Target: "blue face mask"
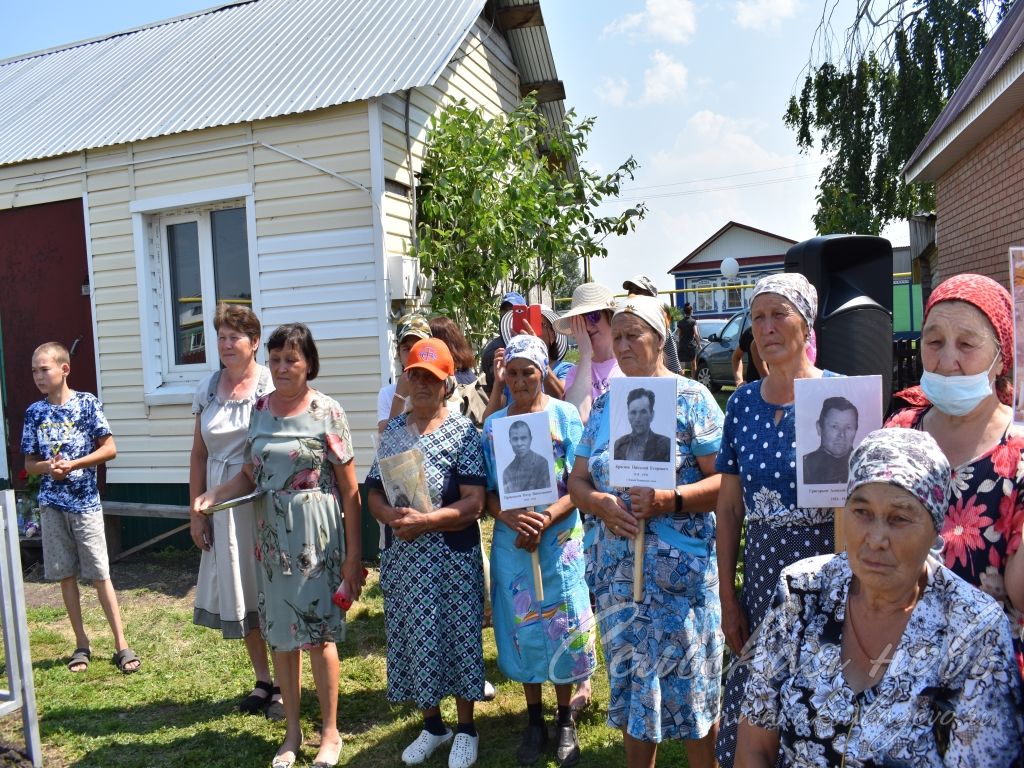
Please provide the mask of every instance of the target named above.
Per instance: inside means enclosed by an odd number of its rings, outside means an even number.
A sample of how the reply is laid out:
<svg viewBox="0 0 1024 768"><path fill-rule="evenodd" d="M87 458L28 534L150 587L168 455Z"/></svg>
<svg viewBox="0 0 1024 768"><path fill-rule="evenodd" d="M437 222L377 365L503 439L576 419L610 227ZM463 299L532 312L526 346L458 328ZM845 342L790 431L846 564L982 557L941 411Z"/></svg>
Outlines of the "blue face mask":
<svg viewBox="0 0 1024 768"><path fill-rule="evenodd" d="M974 375L947 376L923 370L920 383L921 389L930 402L943 413L952 416L963 416L971 412L987 397L993 393L989 375L1000 355L997 354L988 370Z"/></svg>

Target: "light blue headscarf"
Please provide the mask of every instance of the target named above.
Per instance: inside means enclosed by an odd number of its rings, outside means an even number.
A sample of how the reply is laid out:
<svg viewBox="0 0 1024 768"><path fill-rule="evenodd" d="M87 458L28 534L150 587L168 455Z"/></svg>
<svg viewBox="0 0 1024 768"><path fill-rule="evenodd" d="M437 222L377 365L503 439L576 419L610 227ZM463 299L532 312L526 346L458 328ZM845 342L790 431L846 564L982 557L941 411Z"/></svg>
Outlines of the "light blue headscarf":
<svg viewBox="0 0 1024 768"><path fill-rule="evenodd" d="M548 367L548 352L546 344L538 337L524 334L511 338L505 348L505 363L517 358L527 359L534 363L540 370L542 375L546 375Z"/></svg>

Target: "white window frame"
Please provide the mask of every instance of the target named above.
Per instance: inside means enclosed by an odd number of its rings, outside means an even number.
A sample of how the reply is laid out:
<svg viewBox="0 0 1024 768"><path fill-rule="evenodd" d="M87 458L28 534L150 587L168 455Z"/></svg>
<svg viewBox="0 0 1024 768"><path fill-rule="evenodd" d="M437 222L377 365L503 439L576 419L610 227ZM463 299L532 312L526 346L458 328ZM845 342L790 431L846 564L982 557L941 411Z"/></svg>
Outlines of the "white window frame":
<svg viewBox="0 0 1024 768"><path fill-rule="evenodd" d="M191 403L196 387L202 378L219 367L216 349L208 346L205 364L174 365L174 341L171 336L175 325L168 294L170 285L166 226L196 220L199 242L201 292L205 296L215 297L210 211L244 206L253 312L261 313L258 275L255 207L252 186L245 184L194 191L187 193L136 200L129 207L132 217L138 289L145 405L154 405ZM203 332L206 340L216 339L212 324L215 309L215 301L203 301Z"/></svg>
<svg viewBox="0 0 1024 768"><path fill-rule="evenodd" d="M715 312L716 308L713 291L695 291L693 305L695 314L700 313ZM693 287L696 288L713 288L716 284L713 280L706 278L702 278L695 281ZM705 302L710 303L710 307L702 306Z"/></svg>

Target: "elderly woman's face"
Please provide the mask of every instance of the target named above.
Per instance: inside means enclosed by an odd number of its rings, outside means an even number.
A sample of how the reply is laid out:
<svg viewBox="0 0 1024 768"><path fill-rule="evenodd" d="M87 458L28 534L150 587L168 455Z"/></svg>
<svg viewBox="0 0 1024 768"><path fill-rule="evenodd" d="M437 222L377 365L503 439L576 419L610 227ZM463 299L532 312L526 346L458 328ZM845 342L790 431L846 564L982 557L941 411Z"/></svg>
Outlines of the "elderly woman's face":
<svg viewBox="0 0 1024 768"><path fill-rule="evenodd" d="M843 526L851 569L864 585L876 591L897 593L908 588L920 577L926 557L937 536L931 516L917 498L904 489L885 483L868 483L857 488L848 498L843 516Z"/></svg>
<svg viewBox="0 0 1024 768"><path fill-rule="evenodd" d="M613 318L611 328L613 351L619 366L626 376L651 376L656 372L662 352L662 339L645 321L634 315L622 312Z"/></svg>
<svg viewBox="0 0 1024 768"><path fill-rule="evenodd" d="M925 370L946 376L973 375L992 369L990 375L993 381L999 371L1000 365L992 365L999 351L994 329L982 312L970 304L959 301L942 301L932 307L923 326L921 348L922 363Z"/></svg>
<svg viewBox="0 0 1024 768"><path fill-rule="evenodd" d="M751 302L751 320L754 339L761 357L770 364L774 360L778 362L789 360L805 354L806 339L808 331L805 320L791 303L778 294L761 293Z"/></svg>
<svg viewBox="0 0 1024 768"><path fill-rule="evenodd" d="M513 402L520 407L526 407L531 405L541 393L541 385L542 377L540 369L530 360L517 357L507 362L505 370L505 382L509 389Z"/></svg>
<svg viewBox="0 0 1024 768"><path fill-rule="evenodd" d="M406 373L410 384L410 397L413 408L428 408L435 407L443 402L445 393L445 381L436 377L432 372L422 368L413 368Z"/></svg>

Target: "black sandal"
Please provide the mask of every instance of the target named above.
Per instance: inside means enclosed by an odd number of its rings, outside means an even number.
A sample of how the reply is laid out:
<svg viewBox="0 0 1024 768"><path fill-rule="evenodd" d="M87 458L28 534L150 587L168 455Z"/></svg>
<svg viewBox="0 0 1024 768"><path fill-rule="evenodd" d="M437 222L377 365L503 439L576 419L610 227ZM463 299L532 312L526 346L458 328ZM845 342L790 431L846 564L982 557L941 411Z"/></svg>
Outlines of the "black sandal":
<svg viewBox="0 0 1024 768"><path fill-rule="evenodd" d="M69 671L76 673L84 672L88 669L91 659L91 649L86 647L80 647L75 649L66 665ZM72 667L81 667L79 670Z"/></svg>
<svg viewBox="0 0 1024 768"><path fill-rule="evenodd" d="M246 714L260 714L270 705L273 688L271 683L257 680L255 684L253 692L248 695L239 703L238 707L240 711ZM261 696L255 693L256 690L264 691L265 695Z"/></svg>

